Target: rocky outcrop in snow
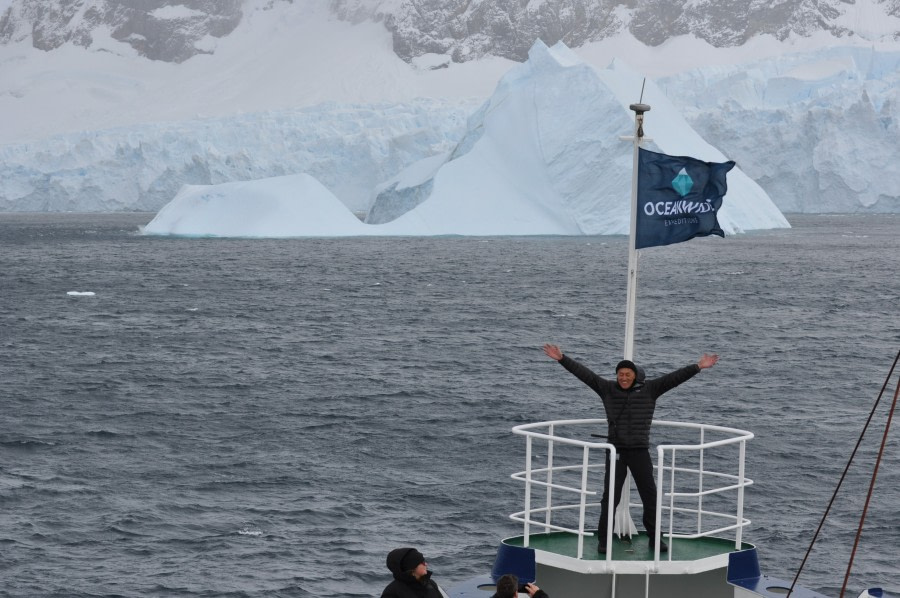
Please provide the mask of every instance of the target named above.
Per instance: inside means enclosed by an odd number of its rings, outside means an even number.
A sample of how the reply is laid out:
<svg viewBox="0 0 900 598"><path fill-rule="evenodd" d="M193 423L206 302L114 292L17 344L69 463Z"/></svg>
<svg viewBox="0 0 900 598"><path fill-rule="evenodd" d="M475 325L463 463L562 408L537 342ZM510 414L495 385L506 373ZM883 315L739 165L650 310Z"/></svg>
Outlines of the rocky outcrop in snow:
<svg viewBox="0 0 900 598"><path fill-rule="evenodd" d="M89 48L101 39L108 38L129 46L140 55L149 59L179 63L198 54L213 52L210 40L229 35L242 20L242 0L152 0L148 2L125 2L109 0L90 0L83 2L73 2L65 0L16 0L0 18L0 44L21 41L30 37L33 47L46 51L53 50L67 43Z"/></svg>
<svg viewBox="0 0 900 598"><path fill-rule="evenodd" d="M868 0L849 3L844 0L785 0L778 3L720 0L548 0L524 2L516 0L331 0L331 9L339 18L354 22L380 20L392 34L395 53L406 61L425 54L447 54L458 63L493 55L524 62L531 45L539 39L551 46L560 40L571 48L626 32L647 45L655 47L676 36L691 35L716 47L737 46L765 33L783 41L792 35L807 36L824 30L838 37L860 36L867 40L900 39L900 31L873 30L866 18L859 18L860 5L876 4L886 16L900 18L900 0ZM16 0L0 18L0 45L30 38L35 47L48 51L67 43L88 47L104 35L129 46L140 55L150 59L180 63L197 54L215 52L214 39L229 35L251 10L273 10L296 0L147 0L130 2L119 0Z"/></svg>
<svg viewBox="0 0 900 598"><path fill-rule="evenodd" d="M857 18L858 5L839 0L788 0L781 2L735 2L719 0L558 0L523 2L519 0L413 0L373 2L369 0L335 0L334 6L338 15L349 20L382 19L393 36L395 52L406 61L427 53L450 55L457 63L492 55L523 62L532 43L538 38L549 45L561 41L570 47L578 47L588 42L601 40L626 31L648 46L657 46L674 37L690 34L716 47L738 46L757 36L767 34L783 41L792 35L807 36L824 30L838 37L860 36L871 41L879 39L900 39L900 31L873 32L864 19ZM896 0L867 0L879 5L885 14L900 18L900 2Z"/></svg>

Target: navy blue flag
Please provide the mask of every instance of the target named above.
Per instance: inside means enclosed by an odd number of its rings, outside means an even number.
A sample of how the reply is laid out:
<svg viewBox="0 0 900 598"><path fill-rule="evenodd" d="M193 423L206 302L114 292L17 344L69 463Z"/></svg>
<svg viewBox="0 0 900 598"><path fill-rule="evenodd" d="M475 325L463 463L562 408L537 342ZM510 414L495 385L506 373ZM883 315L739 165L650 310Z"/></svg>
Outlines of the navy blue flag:
<svg viewBox="0 0 900 598"><path fill-rule="evenodd" d="M679 243L698 236L716 235L724 237L724 232L718 225L717 214L727 190L726 174L735 166L735 162L711 163L688 157L671 156L639 148L639 160L637 194L636 249Z"/></svg>

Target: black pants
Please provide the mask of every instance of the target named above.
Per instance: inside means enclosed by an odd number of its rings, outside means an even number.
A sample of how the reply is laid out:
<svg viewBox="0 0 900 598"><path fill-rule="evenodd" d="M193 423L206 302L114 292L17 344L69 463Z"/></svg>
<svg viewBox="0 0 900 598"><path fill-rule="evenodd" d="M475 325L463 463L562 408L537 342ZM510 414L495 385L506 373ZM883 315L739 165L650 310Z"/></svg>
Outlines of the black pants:
<svg viewBox="0 0 900 598"><path fill-rule="evenodd" d="M617 456L614 492L615 497L613 511L619 504L628 469L630 470L643 505L643 524L646 531L651 538L655 536L656 526L656 498L657 490L655 482L652 462L648 447L637 449L617 449ZM598 525L598 536L600 544L605 545L607 525L609 514L609 504L608 497L610 465L610 452L606 454L606 467L601 504L601 513Z"/></svg>

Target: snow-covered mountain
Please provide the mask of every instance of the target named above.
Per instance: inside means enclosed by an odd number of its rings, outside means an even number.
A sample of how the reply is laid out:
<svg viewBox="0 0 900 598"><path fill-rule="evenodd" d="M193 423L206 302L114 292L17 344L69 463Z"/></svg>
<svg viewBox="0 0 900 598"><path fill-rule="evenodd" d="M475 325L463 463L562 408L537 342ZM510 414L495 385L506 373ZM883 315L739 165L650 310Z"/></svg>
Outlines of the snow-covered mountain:
<svg viewBox="0 0 900 598"><path fill-rule="evenodd" d="M79 2L63 0L6 0L6 11L0 17L0 42L5 44L28 40L38 49L46 51L55 50L67 44L88 48L94 47L97 40L109 38L129 47L142 57L169 62L181 62L197 54L213 52L214 48L208 41L229 35L242 20L242 0L203 0L131 2L108 0L90 0Z"/></svg>
<svg viewBox="0 0 900 598"><path fill-rule="evenodd" d="M896 163L900 78L900 0L789 0L785 2L548 0L537 1L285 0L0 0L0 210L156 210L171 199L182 184L209 184L302 173L312 174L353 211L366 211L380 184L422 158L442 153L458 141L467 118L539 36L547 44L562 39L585 61L602 70L615 59L654 79L694 129L757 180L783 211L900 211L900 177ZM651 136L654 112L647 117Z"/></svg>
<svg viewBox="0 0 900 598"><path fill-rule="evenodd" d="M692 36L717 48L740 46L761 35L768 35L782 42L793 36L807 37L824 31L837 38L857 37L871 41L900 39L896 21L892 25L874 17L882 13L900 20L900 2L896 0L791 0L778 1L680 0L542 0L538 1L504 0L390 0L379 2L368 0L335 0L336 13L350 19L382 19L392 35L394 49L405 61L429 53L450 55L457 62L479 59L487 55L501 56L516 61L524 60L533 40L540 39L551 45L560 40L572 48L628 33L644 45L656 47L677 36Z"/></svg>
<svg viewBox="0 0 900 598"><path fill-rule="evenodd" d="M826 32L837 38L858 37L868 41L899 40L900 30L878 16L900 17L900 0L786 0L778 1L686 0L370 0L332 0L332 14L349 22L380 21L391 34L395 53L407 62L426 53L449 55L458 63L493 55L523 62L532 43L539 38L550 46L560 40L572 48L628 33L644 45L655 47L677 36L690 35L718 48L740 46L763 34L780 40ZM100 39L110 38L148 59L180 63L196 55L215 52L215 40L230 35L249 12L257 10L279 11L279 4L291 4L295 0L144 0L136 3L118 0L5 0L6 10L0 19L0 45L30 39L35 48L50 51L68 44L90 48Z"/></svg>

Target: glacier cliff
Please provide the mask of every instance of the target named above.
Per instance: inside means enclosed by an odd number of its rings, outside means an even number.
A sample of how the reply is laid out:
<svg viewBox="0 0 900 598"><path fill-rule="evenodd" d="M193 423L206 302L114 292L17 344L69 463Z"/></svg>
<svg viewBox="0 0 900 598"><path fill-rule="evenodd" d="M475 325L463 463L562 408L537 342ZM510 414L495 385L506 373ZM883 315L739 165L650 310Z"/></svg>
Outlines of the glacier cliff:
<svg viewBox="0 0 900 598"><path fill-rule="evenodd" d="M784 56L778 59L692 71L659 80L659 85L697 131L740 162L745 172L764 188L783 212L815 213L869 212L888 213L900 212L900 162L896 161L900 128L900 52L854 47L839 47Z"/></svg>

